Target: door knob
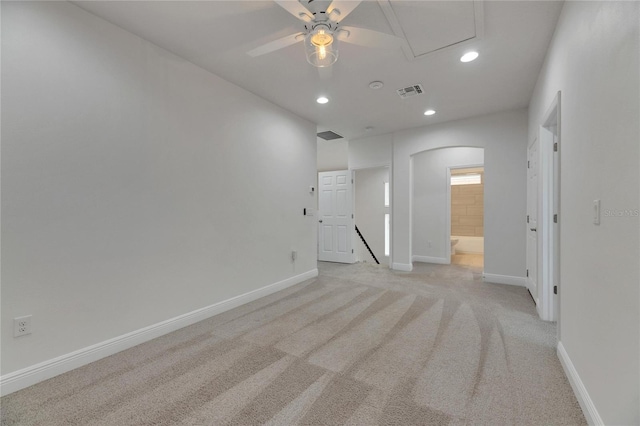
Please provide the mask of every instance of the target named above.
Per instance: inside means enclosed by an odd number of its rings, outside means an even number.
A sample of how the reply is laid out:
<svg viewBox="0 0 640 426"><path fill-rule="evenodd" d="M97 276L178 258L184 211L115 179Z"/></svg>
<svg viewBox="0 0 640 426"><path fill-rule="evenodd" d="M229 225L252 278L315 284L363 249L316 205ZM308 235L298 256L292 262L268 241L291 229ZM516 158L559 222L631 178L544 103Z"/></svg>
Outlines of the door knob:
<svg viewBox="0 0 640 426"><path fill-rule="evenodd" d="M537 232L537 229L535 228L530 228L530 231Z"/></svg>
<svg viewBox="0 0 640 426"><path fill-rule="evenodd" d="M323 223L323 221L321 220L319 220L319 223Z"/></svg>

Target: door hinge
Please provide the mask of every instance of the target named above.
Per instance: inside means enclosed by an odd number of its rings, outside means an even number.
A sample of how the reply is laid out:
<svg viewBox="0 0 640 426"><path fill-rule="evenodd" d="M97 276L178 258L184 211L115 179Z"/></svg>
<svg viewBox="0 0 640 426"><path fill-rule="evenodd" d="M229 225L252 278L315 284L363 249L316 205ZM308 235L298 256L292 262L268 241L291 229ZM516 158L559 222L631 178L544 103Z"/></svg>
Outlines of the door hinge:
<svg viewBox="0 0 640 426"><path fill-rule="evenodd" d="M354 253L354 249L352 249L352 253Z"/></svg>
<svg viewBox="0 0 640 426"><path fill-rule="evenodd" d="M527 268L526 273L526 277L529 277L529 271Z"/></svg>
<svg viewBox="0 0 640 426"><path fill-rule="evenodd" d="M527 223L529 223L529 215L527 215L526 220Z"/></svg>
<svg viewBox="0 0 640 426"><path fill-rule="evenodd" d="M354 217L354 214L351 215L353 220Z"/></svg>
<svg viewBox="0 0 640 426"><path fill-rule="evenodd" d="M351 181L352 185L354 182L354 180L352 178Z"/></svg>
<svg viewBox="0 0 640 426"><path fill-rule="evenodd" d="M527 168L530 168L530 161L527 161Z"/></svg>
<svg viewBox="0 0 640 426"><path fill-rule="evenodd" d="M555 142L553 148L554 152L557 152L558 150L558 144L559 143Z"/></svg>
<svg viewBox="0 0 640 426"><path fill-rule="evenodd" d="M556 286L554 286L553 290L555 295L559 294L558 293L558 287Z"/></svg>
<svg viewBox="0 0 640 426"><path fill-rule="evenodd" d="M553 219L554 223L558 223L558 214L554 214Z"/></svg>

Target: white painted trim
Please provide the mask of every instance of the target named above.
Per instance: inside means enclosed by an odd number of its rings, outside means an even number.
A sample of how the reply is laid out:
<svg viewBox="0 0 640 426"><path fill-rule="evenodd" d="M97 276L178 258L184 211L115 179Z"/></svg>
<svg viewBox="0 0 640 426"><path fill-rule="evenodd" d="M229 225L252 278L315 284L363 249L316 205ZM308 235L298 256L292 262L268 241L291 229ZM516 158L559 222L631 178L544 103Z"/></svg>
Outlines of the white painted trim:
<svg viewBox="0 0 640 426"><path fill-rule="evenodd" d="M437 257L436 257L414 255L412 257L413 262L418 262L431 263L440 264L450 264L450 259Z"/></svg>
<svg viewBox="0 0 640 426"><path fill-rule="evenodd" d="M414 265L410 264L392 263L391 268L391 269L396 270L408 272L411 272L413 268L413 266Z"/></svg>
<svg viewBox="0 0 640 426"><path fill-rule="evenodd" d="M605 424L599 414L580 377L562 343L563 342L558 342L557 353L567 377L589 425L595 425L599 426Z"/></svg>
<svg viewBox="0 0 640 426"><path fill-rule="evenodd" d="M553 245L554 239L553 230L554 226L553 221L553 158L554 154L553 149L554 137L552 132L541 125L539 131L539 145L540 155L539 174L538 227L538 270L537 274L538 278L539 315L542 320L555 322L553 302L554 298L553 289L553 275L554 269Z"/></svg>
<svg viewBox="0 0 640 426"><path fill-rule="evenodd" d="M152 325L114 338L55 358L5 375L0 378L0 394L3 396L72 370L161 336L224 312L318 276L318 268L217 303Z"/></svg>
<svg viewBox="0 0 640 426"><path fill-rule="evenodd" d="M526 287L526 278L524 277L511 276L495 274L483 273L483 281L490 283L502 284L518 286Z"/></svg>

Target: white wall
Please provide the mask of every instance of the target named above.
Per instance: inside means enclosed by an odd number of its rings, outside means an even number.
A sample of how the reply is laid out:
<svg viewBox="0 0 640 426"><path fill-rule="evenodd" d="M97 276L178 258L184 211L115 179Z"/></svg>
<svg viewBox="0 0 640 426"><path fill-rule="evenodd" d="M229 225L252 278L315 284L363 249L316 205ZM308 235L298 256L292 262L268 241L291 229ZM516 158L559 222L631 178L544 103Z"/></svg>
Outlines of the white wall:
<svg viewBox="0 0 640 426"><path fill-rule="evenodd" d="M413 259L443 263L450 263L447 253L447 245L450 245L450 219L449 200L447 196L450 184L447 173L449 167L474 166L484 164L484 152L483 148L460 147L429 150L413 155L413 168L412 247ZM485 210L485 216L492 216L500 212ZM504 208L504 205L495 205L491 208Z"/></svg>
<svg viewBox="0 0 640 426"><path fill-rule="evenodd" d="M303 207L317 208L308 188L316 183L316 126L68 3L2 2L2 375L316 269L316 222L302 215ZM12 317L33 314L33 334L18 338L12 338ZM291 249L298 250L298 261L291 263Z"/></svg>
<svg viewBox="0 0 640 426"><path fill-rule="evenodd" d="M608 2L566 2L530 104L529 115L529 141L535 138L542 118L557 92L561 90L561 185L560 220L561 237L560 324L561 347L566 355L564 361L575 368L575 377L583 385L581 397L590 420L610 425L640 424L639 402L640 362L639 343L640 321L639 310L640 252L638 215L617 217L605 215L639 208L639 116L639 2ZM602 217L600 226L592 224L592 206L595 199L601 200Z"/></svg>
<svg viewBox="0 0 640 426"><path fill-rule="evenodd" d="M386 134L384 135L368 137L350 141L348 149L349 163L349 168L353 170L358 169L386 166L390 166L392 162L392 146L393 134Z"/></svg>
<svg viewBox="0 0 640 426"><path fill-rule="evenodd" d="M507 282L523 282L525 273L526 164L527 110L522 109L444 123L398 132L393 135L393 159L392 182L393 190L392 223L392 267L399 269L411 269L412 251L412 226L411 222L412 202L412 156L420 152L437 148L461 146L484 148L485 178L484 210L492 213L485 215L485 247L484 272Z"/></svg>
<svg viewBox="0 0 640 426"><path fill-rule="evenodd" d="M384 183L389 181L389 167L379 167L375 168L355 170L355 217L356 225L363 235L380 264L388 264L388 258L384 254L384 225L385 213L390 210L384 206ZM357 260L375 263L375 261L358 235L355 236L355 250Z"/></svg>
<svg viewBox="0 0 640 426"><path fill-rule="evenodd" d="M347 139L325 140L317 137L317 172L329 171L346 170L348 169L348 147L349 143Z"/></svg>

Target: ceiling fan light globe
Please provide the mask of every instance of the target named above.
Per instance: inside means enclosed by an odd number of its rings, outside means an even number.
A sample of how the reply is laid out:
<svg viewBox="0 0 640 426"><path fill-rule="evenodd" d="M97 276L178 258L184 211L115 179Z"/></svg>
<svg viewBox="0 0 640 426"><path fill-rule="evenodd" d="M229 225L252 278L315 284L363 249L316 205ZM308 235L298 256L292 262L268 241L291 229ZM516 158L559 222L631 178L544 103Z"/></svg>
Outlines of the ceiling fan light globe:
<svg viewBox="0 0 640 426"><path fill-rule="evenodd" d="M324 67L328 67L332 65L337 61L338 57L338 52L334 50L330 52L315 52L307 53L307 61L312 65L320 68Z"/></svg>
<svg viewBox="0 0 640 426"><path fill-rule="evenodd" d="M330 66L336 62L338 58L337 39L331 33L324 30L320 30L308 34L305 38L304 44L307 61L312 65L316 67L326 67Z"/></svg>

